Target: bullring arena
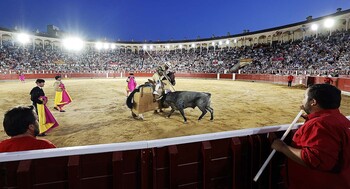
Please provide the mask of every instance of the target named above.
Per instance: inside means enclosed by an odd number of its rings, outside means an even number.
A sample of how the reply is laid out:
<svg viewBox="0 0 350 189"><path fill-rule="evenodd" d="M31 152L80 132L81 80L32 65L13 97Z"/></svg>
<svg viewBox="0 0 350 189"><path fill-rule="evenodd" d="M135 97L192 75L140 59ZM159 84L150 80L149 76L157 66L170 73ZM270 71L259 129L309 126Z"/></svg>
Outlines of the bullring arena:
<svg viewBox="0 0 350 189"><path fill-rule="evenodd" d="M7 110L19 105L31 105L29 92L35 85L35 80L40 77L46 80L44 91L49 100L47 105L60 125L39 138L49 140L59 148L0 153L0 188L128 188L177 188L181 189L204 188L231 188L235 189L260 188L281 188L285 184L280 173L285 164L286 156L277 152L257 181L254 177L270 153L273 140L282 136L285 131L292 129L284 141L289 144L294 133L301 125L302 119L297 120L307 86L328 82L343 92L340 111L350 119L350 9L342 11L339 7L335 13L317 18L307 17L308 20L258 31L246 31L237 34L200 39L167 41L133 41L83 40L76 37L65 36L53 25L49 25L46 33L35 32L27 34L15 29L0 28L0 118L1 122ZM183 118L177 110L170 118L165 118L170 109L157 113L150 111L143 114L144 120L134 119L126 105L126 77L133 72L139 85L150 79L155 71L169 64L169 71L174 71L176 78L175 91L194 91L211 93L211 106L214 110L214 120L210 121L209 112L201 121L197 120L201 112L197 109L185 109L188 123L183 123ZM63 76L63 82L73 101L64 108L66 112L54 111L54 78L57 74ZM0 141L9 138L1 126L0 131ZM287 80L293 81L291 87L287 87ZM26 77L25 83L17 80Z"/></svg>
<svg viewBox="0 0 350 189"><path fill-rule="evenodd" d="M208 133L285 124L290 123L299 111L299 107L304 96L305 88L295 87L289 88L284 84L275 84L256 82L207 79L199 79L177 78L176 90L211 92L212 96L211 104L214 109L214 121L209 121L210 116L209 112L201 121L197 121L201 112L197 109L186 109L185 113L189 121L185 125L180 114L177 110L170 119L164 118L170 109L165 109L163 113L155 114L151 112L145 113L143 121L133 119L129 110L125 104L126 99L125 95L125 78L94 79L86 78L84 79L63 79L68 91L73 99L72 103L66 106L66 112L60 112L53 110L53 102L54 94L53 85L54 79L46 79L44 90L50 100L48 106L60 125L49 133L45 138L50 140L59 147L77 146L158 139ZM17 81L1 81L0 99L1 103L0 112L4 112L12 107L19 105L31 105L29 92L35 85L35 80L28 80L24 83ZM343 96L341 110L346 115L350 115L350 96ZM138 85L144 83L149 78L137 78ZM6 134L1 127L1 140L7 138ZM0 119L3 120L3 114L1 114Z"/></svg>

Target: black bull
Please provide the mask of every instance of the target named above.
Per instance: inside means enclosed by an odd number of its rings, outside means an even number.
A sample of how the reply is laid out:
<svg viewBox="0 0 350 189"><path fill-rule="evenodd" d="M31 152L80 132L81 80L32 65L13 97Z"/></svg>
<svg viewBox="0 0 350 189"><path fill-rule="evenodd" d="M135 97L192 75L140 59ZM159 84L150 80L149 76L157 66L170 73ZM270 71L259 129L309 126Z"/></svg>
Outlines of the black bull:
<svg viewBox="0 0 350 189"><path fill-rule="evenodd" d="M162 106L170 106L171 110L168 116L167 117L169 118L175 110L179 110L184 119L184 122L187 122L187 118L185 117L184 110L186 108L192 107L193 108L197 107L203 112L197 120L201 120L204 115L209 111L211 115L210 121L211 120L213 120L213 114L214 110L210 106L210 100L211 94L209 93L200 92L186 91L177 91L175 92L170 92L168 93L164 96L163 97L161 101L162 102Z"/></svg>

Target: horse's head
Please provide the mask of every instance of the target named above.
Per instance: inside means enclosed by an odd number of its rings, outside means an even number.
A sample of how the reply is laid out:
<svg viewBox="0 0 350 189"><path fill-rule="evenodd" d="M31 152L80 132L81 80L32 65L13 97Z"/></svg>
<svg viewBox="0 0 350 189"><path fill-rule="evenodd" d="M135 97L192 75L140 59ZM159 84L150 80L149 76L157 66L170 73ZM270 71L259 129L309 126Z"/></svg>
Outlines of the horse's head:
<svg viewBox="0 0 350 189"><path fill-rule="evenodd" d="M167 75L170 80L170 82L174 87L176 83L175 78L175 72L168 72L168 74Z"/></svg>

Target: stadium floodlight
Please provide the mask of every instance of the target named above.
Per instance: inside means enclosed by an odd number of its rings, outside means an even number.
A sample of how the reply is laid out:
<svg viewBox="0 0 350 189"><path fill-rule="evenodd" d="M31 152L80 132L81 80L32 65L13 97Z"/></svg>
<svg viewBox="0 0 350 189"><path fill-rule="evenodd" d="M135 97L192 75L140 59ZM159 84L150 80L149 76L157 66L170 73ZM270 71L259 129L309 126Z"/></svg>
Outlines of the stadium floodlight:
<svg viewBox="0 0 350 189"><path fill-rule="evenodd" d="M237 43L237 39L234 39L234 43Z"/></svg>
<svg viewBox="0 0 350 189"><path fill-rule="evenodd" d="M103 46L104 49L107 49L111 46L107 43L104 43Z"/></svg>
<svg viewBox="0 0 350 189"><path fill-rule="evenodd" d="M150 50L154 49L153 48L153 45L150 45Z"/></svg>
<svg viewBox="0 0 350 189"><path fill-rule="evenodd" d="M227 46L230 42L229 40L226 40L226 41Z"/></svg>
<svg viewBox="0 0 350 189"><path fill-rule="evenodd" d="M24 33L20 33L19 35L18 33L17 39L20 43L25 44L29 43L30 42L30 38L28 34Z"/></svg>
<svg viewBox="0 0 350 189"><path fill-rule="evenodd" d="M146 50L147 48L147 46L145 45L143 45L143 49Z"/></svg>
<svg viewBox="0 0 350 189"><path fill-rule="evenodd" d="M169 49L170 49L170 45L166 45L166 48Z"/></svg>
<svg viewBox="0 0 350 189"><path fill-rule="evenodd" d="M115 44L111 44L111 49L115 49L116 47L116 45Z"/></svg>
<svg viewBox="0 0 350 189"><path fill-rule="evenodd" d="M212 42L212 46L215 46L215 42Z"/></svg>
<svg viewBox="0 0 350 189"><path fill-rule="evenodd" d="M182 44L181 45L180 43L179 48L182 48Z"/></svg>
<svg viewBox="0 0 350 189"><path fill-rule="evenodd" d="M312 24L311 26L311 30L315 31L316 35L316 39L318 36L318 31L317 33L318 27L318 25L316 24Z"/></svg>
<svg viewBox="0 0 350 189"><path fill-rule="evenodd" d="M335 21L334 20L334 19L329 18L324 21L324 25L326 28L330 28L333 27Z"/></svg>
<svg viewBox="0 0 350 189"><path fill-rule="evenodd" d="M78 51L82 49L84 45L84 43L80 38L76 37L68 37L63 40L63 44L66 49L71 50Z"/></svg>
<svg viewBox="0 0 350 189"><path fill-rule="evenodd" d="M318 25L316 24L312 24L311 26L311 30L316 31L318 30Z"/></svg>
<svg viewBox="0 0 350 189"><path fill-rule="evenodd" d="M196 46L194 42L192 45L192 48L196 48L194 47Z"/></svg>
<svg viewBox="0 0 350 189"><path fill-rule="evenodd" d="M219 41L219 45L221 46L222 45L222 41Z"/></svg>
<svg viewBox="0 0 350 189"><path fill-rule="evenodd" d="M95 48L98 50L102 49L103 45L101 42L97 42L95 45Z"/></svg>

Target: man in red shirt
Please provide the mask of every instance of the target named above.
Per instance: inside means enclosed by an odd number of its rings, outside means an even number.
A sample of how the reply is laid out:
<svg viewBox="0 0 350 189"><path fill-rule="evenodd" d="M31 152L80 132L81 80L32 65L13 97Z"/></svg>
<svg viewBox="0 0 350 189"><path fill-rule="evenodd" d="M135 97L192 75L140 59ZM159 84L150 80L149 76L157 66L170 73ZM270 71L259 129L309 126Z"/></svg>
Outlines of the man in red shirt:
<svg viewBox="0 0 350 189"><path fill-rule="evenodd" d="M333 80L329 77L328 76L324 78L324 83L327 84L333 84Z"/></svg>
<svg viewBox="0 0 350 189"><path fill-rule="evenodd" d="M282 141L278 139L272 143L272 147L288 157L287 165L285 171L285 182L289 189L309 188L326 189L350 189L350 122L345 116L341 114L339 110L341 99L341 91L334 86L326 84L316 84L308 88L306 92L302 107L307 114L305 123L298 129L293 138L291 146L287 145Z"/></svg>
<svg viewBox="0 0 350 189"><path fill-rule="evenodd" d="M292 82L294 78L294 76L292 75L290 75L287 77L288 81L288 87L291 87L292 86Z"/></svg>
<svg viewBox="0 0 350 189"><path fill-rule="evenodd" d="M6 134L11 137L0 142L0 152L10 152L30 150L43 149L52 148L56 148L54 144L47 140L43 139L37 139L36 137L39 133L39 124L37 120L37 115L35 111L33 106L26 107L20 106L12 109L6 112L4 118L3 124Z"/></svg>

